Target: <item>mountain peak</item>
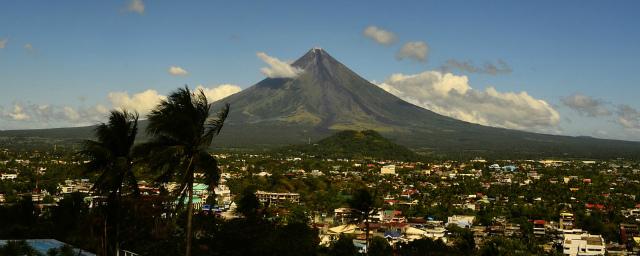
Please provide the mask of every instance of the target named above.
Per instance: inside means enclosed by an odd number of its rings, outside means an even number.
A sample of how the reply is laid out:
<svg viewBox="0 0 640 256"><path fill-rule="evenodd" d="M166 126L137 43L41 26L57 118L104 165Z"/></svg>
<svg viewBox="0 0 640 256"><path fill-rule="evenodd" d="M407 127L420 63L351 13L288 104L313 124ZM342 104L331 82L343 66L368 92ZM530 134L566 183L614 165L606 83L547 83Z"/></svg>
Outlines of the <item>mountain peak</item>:
<svg viewBox="0 0 640 256"><path fill-rule="evenodd" d="M324 80L331 80L340 79L339 76L346 74L350 76L359 76L347 67L334 58L326 51L322 48L314 47L301 57L291 64L294 66L303 69L307 73L312 74L313 77Z"/></svg>

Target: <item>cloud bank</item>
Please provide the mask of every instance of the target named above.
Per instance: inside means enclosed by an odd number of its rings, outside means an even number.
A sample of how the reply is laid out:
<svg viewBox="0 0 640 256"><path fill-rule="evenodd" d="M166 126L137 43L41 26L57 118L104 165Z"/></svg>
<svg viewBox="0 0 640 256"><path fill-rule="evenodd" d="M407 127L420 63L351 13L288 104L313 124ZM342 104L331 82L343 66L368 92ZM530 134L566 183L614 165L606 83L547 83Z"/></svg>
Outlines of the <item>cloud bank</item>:
<svg viewBox="0 0 640 256"><path fill-rule="evenodd" d="M194 89L198 90L202 89L209 102L214 102L241 91L242 90L239 86L231 84L222 84L215 87L205 87L201 85L199 85Z"/></svg>
<svg viewBox="0 0 640 256"><path fill-rule="evenodd" d="M127 92L110 92L107 97L113 107L113 108L121 110L125 109L129 111L136 111L142 115L146 115L162 100L166 99L166 96L160 95L157 91L152 89L149 89L142 92L131 95Z"/></svg>
<svg viewBox="0 0 640 256"><path fill-rule="evenodd" d="M259 52L255 55L268 65L268 67L264 67L259 70L266 76L270 78L294 78L301 74L303 70L299 68L291 66L289 63L282 61L274 57L272 57L263 52Z"/></svg>
<svg viewBox="0 0 640 256"><path fill-rule="evenodd" d="M369 26L364 29L363 34L364 36L369 38L379 44L386 45L390 45L396 42L397 38L395 34L394 33L375 26Z"/></svg>
<svg viewBox="0 0 640 256"><path fill-rule="evenodd" d="M436 71L426 71L418 74L393 74L378 86L404 100L416 105L433 111L440 114L456 118L465 121L484 125L514 129L557 133L557 126L560 120L560 114L549 104L543 100L534 98L526 92L499 92L493 87L489 87L484 90L477 90L472 88L467 77Z"/></svg>
<svg viewBox="0 0 640 256"><path fill-rule="evenodd" d="M34 104L14 103L12 107L6 110L0 105L0 129L8 129L29 127L30 128L46 128L50 127L90 125L105 121L110 109L137 111L143 119L161 100L166 99L166 96L159 93L155 90L149 89L141 92L131 94L127 92L111 92L106 97L108 102L107 106L99 104L89 107L79 106L61 106L45 104ZM196 90L202 89L210 103L241 91L239 86L231 84L222 84L215 86L209 86L197 85Z"/></svg>

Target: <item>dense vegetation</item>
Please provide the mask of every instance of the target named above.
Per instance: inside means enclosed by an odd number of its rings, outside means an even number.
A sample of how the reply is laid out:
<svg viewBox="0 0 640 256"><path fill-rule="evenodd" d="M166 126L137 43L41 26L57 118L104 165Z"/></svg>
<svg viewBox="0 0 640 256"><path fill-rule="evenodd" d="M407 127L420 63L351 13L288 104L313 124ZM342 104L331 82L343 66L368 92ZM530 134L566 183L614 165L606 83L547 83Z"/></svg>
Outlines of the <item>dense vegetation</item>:
<svg viewBox="0 0 640 256"><path fill-rule="evenodd" d="M417 154L405 147L392 142L373 130L358 131L350 130L340 131L331 136L320 140L310 145L291 146L280 150L289 154L298 153L298 152L323 158L371 159L409 160L415 160L419 158Z"/></svg>

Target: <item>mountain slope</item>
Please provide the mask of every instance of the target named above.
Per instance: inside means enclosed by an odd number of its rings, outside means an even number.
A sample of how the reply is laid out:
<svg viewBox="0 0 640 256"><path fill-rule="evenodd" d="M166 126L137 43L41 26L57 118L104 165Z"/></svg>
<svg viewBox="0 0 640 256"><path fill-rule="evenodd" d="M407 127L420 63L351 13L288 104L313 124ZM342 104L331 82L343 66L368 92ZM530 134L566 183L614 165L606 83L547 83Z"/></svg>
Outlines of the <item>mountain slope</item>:
<svg viewBox="0 0 640 256"><path fill-rule="evenodd" d="M216 103L217 108L224 102L232 105L224 136L219 137L219 142L226 146L268 146L288 144L300 144L330 135L337 130L375 130L394 141L421 151L441 153L461 152L466 155L533 156L607 157L636 157L640 151L640 143L579 137L547 135L478 125L446 117L406 102L367 81L333 58L325 50L314 48L291 65L305 70L297 78L266 78L253 86Z"/></svg>
<svg viewBox="0 0 640 256"><path fill-rule="evenodd" d="M408 103L372 84L335 59L322 49L314 48L297 60L292 65L304 71L296 78L267 78L244 90L214 103L214 112L225 103L230 103L231 109L224 129L213 144L229 148L270 148L294 144L304 144L311 140L315 141L341 130L375 130L394 142L422 152L468 156L521 157L546 157L551 156L596 158L631 157L640 157L640 143L636 142L597 139L588 137L575 137L540 134L478 125L443 116L423 108ZM64 130L10 131L0 132L0 136L61 136L64 132L73 138L83 137L89 128L73 128L74 133ZM146 124L142 121L141 128Z"/></svg>

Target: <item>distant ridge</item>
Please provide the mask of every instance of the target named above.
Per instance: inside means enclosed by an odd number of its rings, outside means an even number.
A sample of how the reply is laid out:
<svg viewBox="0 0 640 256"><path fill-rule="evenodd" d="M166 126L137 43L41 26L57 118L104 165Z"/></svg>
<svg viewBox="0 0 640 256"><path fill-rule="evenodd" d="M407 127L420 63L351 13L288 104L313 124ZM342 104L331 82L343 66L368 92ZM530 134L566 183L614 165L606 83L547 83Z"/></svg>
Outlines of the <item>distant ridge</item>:
<svg viewBox="0 0 640 256"><path fill-rule="evenodd" d="M230 103L231 109L224 129L214 143L216 147L235 148L273 148L287 145L304 144L310 140L316 141L342 130L374 130L395 143L406 146L422 153L465 157L528 158L555 157L578 158L638 158L640 154L640 143L636 142L542 134L478 125L447 117L408 103L373 84L361 77L320 48L313 48L291 65L305 70L296 78L267 78L244 90L214 103L214 110L218 109L225 103ZM66 129L1 131L0 136L43 136L66 137L75 139L86 138L89 128L71 128Z"/></svg>

